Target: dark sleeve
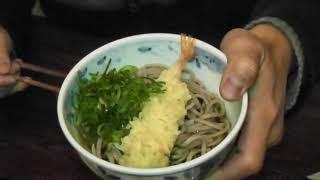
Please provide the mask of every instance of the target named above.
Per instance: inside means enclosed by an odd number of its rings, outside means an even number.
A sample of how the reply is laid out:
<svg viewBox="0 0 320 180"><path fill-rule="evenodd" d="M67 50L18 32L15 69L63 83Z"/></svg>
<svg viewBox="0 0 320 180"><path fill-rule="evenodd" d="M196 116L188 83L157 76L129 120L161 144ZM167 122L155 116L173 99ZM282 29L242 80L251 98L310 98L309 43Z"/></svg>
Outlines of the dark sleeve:
<svg viewBox="0 0 320 180"><path fill-rule="evenodd" d="M317 0L258 0L252 15L252 20L247 26L247 28L253 28L255 25L268 23L274 26L280 30L285 34L292 46L294 56L294 60L291 66L288 78L287 93L286 110L291 109L296 102L300 93L306 91L304 90L312 85L319 76L320 56L320 51L316 51L317 47L316 41L320 39L320 14L318 13L320 8L320 2Z"/></svg>
<svg viewBox="0 0 320 180"><path fill-rule="evenodd" d="M30 32L31 22L31 9L34 2L34 0L1 0L0 3L0 24L10 35L13 41L13 45L16 52L18 53L22 52L22 50L26 45L28 37Z"/></svg>

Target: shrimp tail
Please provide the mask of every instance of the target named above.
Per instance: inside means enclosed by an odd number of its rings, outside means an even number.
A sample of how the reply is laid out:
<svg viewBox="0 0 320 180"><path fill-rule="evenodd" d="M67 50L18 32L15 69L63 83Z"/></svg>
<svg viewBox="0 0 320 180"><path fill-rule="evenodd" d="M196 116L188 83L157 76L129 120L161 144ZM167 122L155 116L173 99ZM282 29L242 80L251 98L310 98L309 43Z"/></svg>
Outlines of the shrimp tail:
<svg viewBox="0 0 320 180"><path fill-rule="evenodd" d="M184 69L184 68L188 61L189 60L193 58L195 54L194 49L195 43L195 39L191 37L184 34L181 34L180 37L180 45L181 51L180 56L177 62L181 70Z"/></svg>

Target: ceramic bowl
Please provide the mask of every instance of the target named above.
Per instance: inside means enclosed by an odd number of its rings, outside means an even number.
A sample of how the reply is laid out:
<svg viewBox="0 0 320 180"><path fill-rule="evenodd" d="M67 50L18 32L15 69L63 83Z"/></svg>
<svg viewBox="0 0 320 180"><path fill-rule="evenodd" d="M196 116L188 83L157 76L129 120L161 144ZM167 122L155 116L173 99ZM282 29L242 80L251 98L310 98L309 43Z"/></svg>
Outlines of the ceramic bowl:
<svg viewBox="0 0 320 180"><path fill-rule="evenodd" d="M128 64L140 67L146 64L154 63L168 65L173 64L177 59L180 53L180 35L174 34L142 34L121 39L107 44L93 51L78 62L69 73L64 81L59 94L57 108L59 121L62 131L69 142L78 153L87 166L99 176L105 179L135 179L139 180L146 179L150 180L155 179L163 179L167 180L176 179L200 179L207 174L209 170L215 169L224 159L234 143L243 124L246 113L248 100L246 93L239 102L225 102L227 116L232 124L232 130L223 141L209 152L191 161L177 165L161 168L147 169L131 168L113 164L98 158L89 152L78 143L77 138L77 132L71 123L74 111L72 104L72 94L77 91L77 86L75 80L79 71L85 72L87 74L91 72L102 72L105 68L110 58L112 59L111 67L118 68ZM223 70L226 63L226 58L224 54L214 47L198 39L196 41L196 56L193 61L189 61L186 68L190 69L195 73L197 78L201 80L209 90L219 95L219 86Z"/></svg>

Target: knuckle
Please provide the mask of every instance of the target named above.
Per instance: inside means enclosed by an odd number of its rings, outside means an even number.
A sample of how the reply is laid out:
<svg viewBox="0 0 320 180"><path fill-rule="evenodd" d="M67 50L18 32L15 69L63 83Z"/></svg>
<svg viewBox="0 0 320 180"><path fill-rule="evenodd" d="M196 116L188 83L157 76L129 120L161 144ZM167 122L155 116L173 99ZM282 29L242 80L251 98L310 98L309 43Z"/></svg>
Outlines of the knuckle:
<svg viewBox="0 0 320 180"><path fill-rule="evenodd" d="M268 99L270 100L270 104L267 109L267 111L268 119L273 120L273 122L278 118L280 111L281 113L281 107L280 109L279 103L276 102L276 100L272 100L273 98Z"/></svg>
<svg viewBox="0 0 320 180"><path fill-rule="evenodd" d="M14 60L11 66L10 71L11 74L15 74L18 73L18 75L21 69L21 67L19 63L15 61Z"/></svg>
<svg viewBox="0 0 320 180"><path fill-rule="evenodd" d="M234 68L236 69L232 71L236 71L235 73L244 81L248 83L249 83L255 80L257 76L259 70L257 66L256 62L245 59L238 58L238 60L236 61L234 61Z"/></svg>
<svg viewBox="0 0 320 180"><path fill-rule="evenodd" d="M251 155L246 155L244 158L243 162L245 170L251 175L256 174L262 169L263 164L261 159Z"/></svg>
<svg viewBox="0 0 320 180"><path fill-rule="evenodd" d="M272 106L268 108L268 111L269 119L276 119L277 115L278 115L278 111L279 111L277 107L274 105L272 105Z"/></svg>
<svg viewBox="0 0 320 180"><path fill-rule="evenodd" d="M243 34L248 33L246 30L238 28L234 29L233 29L228 32L224 37L222 41L220 46L223 51L228 45L229 45L231 41L234 42L232 41L239 39L237 38L242 37ZM233 44L232 42L231 44Z"/></svg>
<svg viewBox="0 0 320 180"><path fill-rule="evenodd" d="M225 35L228 37L242 37L240 36L248 33L248 31L247 30L240 28L236 28L231 30Z"/></svg>
<svg viewBox="0 0 320 180"><path fill-rule="evenodd" d="M277 145L282 141L284 134L284 128L283 121L283 117L279 119L278 118L274 125L269 136L269 146L273 146Z"/></svg>
<svg viewBox="0 0 320 180"><path fill-rule="evenodd" d="M243 54L250 57L261 61L262 57L264 56L265 48L264 44L254 35L246 30L242 29L236 29L229 31L225 36L222 41L221 46L222 51L228 54L232 53Z"/></svg>
<svg viewBox="0 0 320 180"><path fill-rule="evenodd" d="M239 63L238 64L239 70L246 72L250 74L254 74L258 73L258 69L257 64L255 61L251 60L250 60L247 58L242 58L244 59L239 59Z"/></svg>

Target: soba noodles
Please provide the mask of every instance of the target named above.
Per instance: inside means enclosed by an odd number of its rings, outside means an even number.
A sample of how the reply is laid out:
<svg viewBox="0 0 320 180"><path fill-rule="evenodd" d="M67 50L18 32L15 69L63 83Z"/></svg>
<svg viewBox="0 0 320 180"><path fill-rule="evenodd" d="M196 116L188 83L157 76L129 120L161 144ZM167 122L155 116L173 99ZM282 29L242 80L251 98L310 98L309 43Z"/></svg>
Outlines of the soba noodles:
<svg viewBox="0 0 320 180"><path fill-rule="evenodd" d="M205 86L200 81L196 79L194 73L188 70L184 70L184 82L186 83L192 97L188 102L186 107L187 111L187 115L184 121L180 126L180 132L170 155L170 165L174 165L189 161L206 153L216 146L224 139L231 129L231 124L226 118L224 105L216 95L206 90ZM106 160L112 163L118 163L120 158L123 154L120 149L120 145L115 143L105 143L100 137L95 144L91 144L91 152L98 157ZM156 64L152 64L141 67L137 75L156 79L159 77L160 73L168 67Z"/></svg>

